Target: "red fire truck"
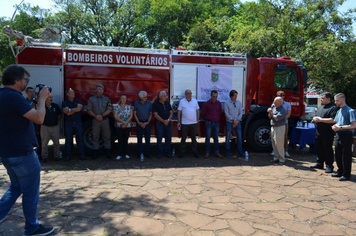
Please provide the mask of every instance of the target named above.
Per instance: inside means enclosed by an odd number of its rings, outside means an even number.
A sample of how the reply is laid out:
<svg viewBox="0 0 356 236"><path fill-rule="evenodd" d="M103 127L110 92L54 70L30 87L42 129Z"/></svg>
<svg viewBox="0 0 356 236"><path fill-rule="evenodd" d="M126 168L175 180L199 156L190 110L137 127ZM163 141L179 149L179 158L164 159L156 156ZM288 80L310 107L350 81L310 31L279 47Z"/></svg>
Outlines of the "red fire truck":
<svg viewBox="0 0 356 236"><path fill-rule="evenodd" d="M202 108L204 101L208 100L212 89L217 89L219 93L219 99L223 102L229 99L228 92L232 89L238 90L238 99L242 102L244 111L243 126L243 137L254 151L270 150L270 126L266 110L270 106L277 91L282 90L286 92L286 100L292 104L292 116L289 124L294 125L293 119L304 115L304 88L307 78L306 70L302 62L294 61L287 57L249 59L246 55L235 53L224 53L177 50L166 50L131 48L78 45L67 45L64 50L60 44L33 42L30 46L25 47L16 57L17 63L27 69L31 75L31 86L41 83L51 86L55 104L60 104L65 99L64 90L68 88L75 89L76 97L82 99L85 108L89 97L95 94L96 84L101 83L105 86L105 94L111 98L112 103L118 102L120 96L124 94L128 96L128 101L132 104L137 100L139 91L143 90L148 93L148 99L154 103L160 90L164 90L169 94L169 98L174 110L173 129L173 136L178 136L178 131L175 125L178 103L184 96L184 90L190 89ZM89 153L91 148L91 118L83 111L82 116L86 151ZM204 137L204 120L199 125L198 134ZM221 122L220 132L224 133L224 122ZM152 133L155 134L153 124ZM132 135L136 134L133 129Z"/></svg>

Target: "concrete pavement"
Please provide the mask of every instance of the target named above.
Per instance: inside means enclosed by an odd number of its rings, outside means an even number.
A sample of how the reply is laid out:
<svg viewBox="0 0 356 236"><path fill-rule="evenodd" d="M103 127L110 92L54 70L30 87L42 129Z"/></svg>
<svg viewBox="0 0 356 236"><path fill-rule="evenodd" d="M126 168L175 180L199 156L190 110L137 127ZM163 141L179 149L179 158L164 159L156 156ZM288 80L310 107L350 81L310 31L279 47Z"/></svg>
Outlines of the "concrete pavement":
<svg viewBox="0 0 356 236"><path fill-rule="evenodd" d="M38 211L39 223L56 227L56 235L63 236L87 235L106 236L123 235L208 236L253 235L257 236L270 235L356 235L356 193L355 176L351 176L351 181L341 182L320 170L313 170L308 167L315 163L316 155L292 150L284 166L270 164L271 157L266 153L255 153L251 149L248 163L243 159L219 159L212 156L208 159L203 158L204 152L198 160L190 154L181 159L176 157L172 159L163 158L159 160L153 157L142 162L134 157L135 145L131 144L130 149L132 155L131 159L109 160L103 156L96 160L79 161L77 157L68 162L50 160L42 165L41 193ZM8 216L0 225L0 236L23 235L24 220L21 205L21 199L19 199ZM9 183L5 168L0 165L0 195L4 193ZM204 140L200 139L199 150L204 150L203 144ZM179 150L178 144L174 143L176 154Z"/></svg>

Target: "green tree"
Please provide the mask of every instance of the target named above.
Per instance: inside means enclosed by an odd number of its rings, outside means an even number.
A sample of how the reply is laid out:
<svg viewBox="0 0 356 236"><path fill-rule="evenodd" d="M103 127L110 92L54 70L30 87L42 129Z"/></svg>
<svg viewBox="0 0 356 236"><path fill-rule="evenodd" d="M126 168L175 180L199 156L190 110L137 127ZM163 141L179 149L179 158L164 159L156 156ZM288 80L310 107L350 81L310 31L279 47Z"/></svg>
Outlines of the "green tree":
<svg viewBox="0 0 356 236"><path fill-rule="evenodd" d="M8 37L8 36L2 33L0 35L0 53L1 57L0 62L0 71L2 72L5 68L7 66L15 63L15 59L10 49L9 43L10 44L15 48L16 46L16 42L12 39L10 37L10 43ZM5 17L1 17L3 18L0 18L0 24L1 30L5 25L9 25L11 20Z"/></svg>
<svg viewBox="0 0 356 236"><path fill-rule="evenodd" d="M146 41L144 35L144 30L145 24L144 20L148 13L149 9L147 1L143 0L121 0L117 1L113 0L55 0L56 6L58 11L55 15L56 20L56 24L61 26L61 30L67 33L68 37L67 42L70 43L82 44L101 45L109 46L142 47L146 46Z"/></svg>

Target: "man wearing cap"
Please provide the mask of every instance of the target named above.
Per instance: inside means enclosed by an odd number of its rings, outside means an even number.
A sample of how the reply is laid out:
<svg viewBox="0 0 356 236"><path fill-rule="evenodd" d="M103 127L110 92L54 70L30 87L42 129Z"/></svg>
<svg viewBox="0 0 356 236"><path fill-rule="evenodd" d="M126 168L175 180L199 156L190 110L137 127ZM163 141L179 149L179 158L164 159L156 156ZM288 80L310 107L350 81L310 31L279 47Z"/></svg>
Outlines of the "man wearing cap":
<svg viewBox="0 0 356 236"><path fill-rule="evenodd" d="M104 87L101 83L96 85L97 94L89 98L87 107L87 111L89 115L93 117L92 123L93 147L93 152L92 159L97 159L97 154L99 147L100 134L102 133L102 137L104 142L104 146L106 153L107 158L112 159L111 154L111 133L108 116L109 116L112 110L111 102L108 96L103 95L104 91Z"/></svg>

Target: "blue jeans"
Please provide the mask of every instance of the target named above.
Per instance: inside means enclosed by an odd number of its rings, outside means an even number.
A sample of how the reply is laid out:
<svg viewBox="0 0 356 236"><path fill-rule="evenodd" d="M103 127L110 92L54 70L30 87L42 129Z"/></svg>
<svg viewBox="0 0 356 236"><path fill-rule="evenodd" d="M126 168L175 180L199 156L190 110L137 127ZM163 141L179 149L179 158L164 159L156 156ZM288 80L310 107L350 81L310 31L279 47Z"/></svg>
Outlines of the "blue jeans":
<svg viewBox="0 0 356 236"><path fill-rule="evenodd" d="M157 139L157 154L162 156L163 152L162 139L164 136L165 140L164 149L164 154L167 156L171 154L171 145L172 129L171 122L166 126L165 124L159 121L156 121L156 129L157 135L156 133Z"/></svg>
<svg viewBox="0 0 356 236"><path fill-rule="evenodd" d="M236 133L237 143L237 151L239 155L243 155L242 144L242 132L241 121L235 128L231 127L233 126L233 123L226 121L226 139L225 144L228 155L229 154L231 153L230 144L229 140L230 140L232 133L231 133L233 128L234 129Z"/></svg>
<svg viewBox="0 0 356 236"><path fill-rule="evenodd" d="M213 134L214 146L214 153L217 154L219 153L219 147L218 136L220 127L220 123L219 122L215 122L205 121L206 138L205 141L205 153L210 153L210 139Z"/></svg>
<svg viewBox="0 0 356 236"><path fill-rule="evenodd" d="M150 142L151 128L151 124L149 124L143 129L141 126L137 125L136 127L137 135L138 151L138 155L144 154L146 156L150 156ZM144 134L145 140L145 149L143 152L143 147L142 140Z"/></svg>
<svg viewBox="0 0 356 236"><path fill-rule="evenodd" d="M38 201L39 201L40 177L40 165L37 154L34 152L26 156L13 157L9 158L1 158L3 164L7 170L11 183L9 187L0 200L0 220L4 218L8 213L20 195L22 194L22 206L24 215L26 220L25 227L25 234L29 235L35 232L39 227L39 223L37 217L36 217Z"/></svg>
<svg viewBox="0 0 356 236"><path fill-rule="evenodd" d="M83 136L83 132L82 123L65 123L65 154L67 157L71 157L71 148L73 144L73 135L75 132L76 141L80 156L84 156L85 155L84 151Z"/></svg>

